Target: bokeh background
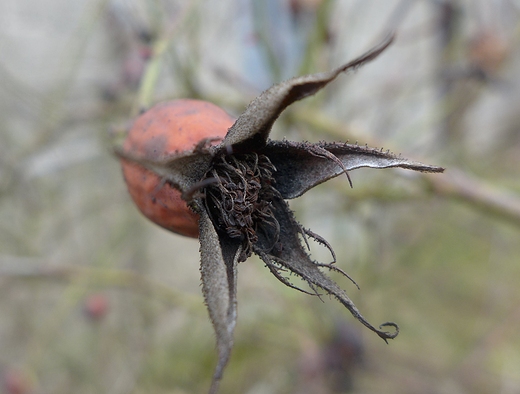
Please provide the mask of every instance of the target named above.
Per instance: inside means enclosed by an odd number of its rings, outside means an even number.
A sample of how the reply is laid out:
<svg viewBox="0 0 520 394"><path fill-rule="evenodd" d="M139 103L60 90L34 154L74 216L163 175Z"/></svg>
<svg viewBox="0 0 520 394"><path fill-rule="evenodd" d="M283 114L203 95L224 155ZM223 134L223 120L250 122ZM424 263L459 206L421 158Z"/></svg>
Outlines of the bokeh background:
<svg viewBox="0 0 520 394"><path fill-rule="evenodd" d="M388 345L357 323L341 305L325 296L323 301L282 286L255 257L239 266L239 314L234 351L221 387L223 393L267 394L272 393L520 393L520 59L520 1L516 0L188 0L1 0L0 7L0 387L7 394L46 393L202 393L207 390L216 360L214 337L200 292L198 241L168 233L144 219L129 200L118 162L110 152L139 110L165 99L189 97L212 101L237 116L257 93L284 78L333 68L364 52L391 30L399 32L395 44L377 60L352 74L343 76L317 95L292 106L277 123L272 137L314 141L331 140L365 143L447 168L446 174L431 176L396 170L357 170L351 173L353 190L343 176L320 186L290 204L300 222L330 241L338 256L338 265L356 279L361 289L335 276L368 319L375 325L392 319L401 326L401 334ZM328 262L326 250L312 248L313 256Z"/></svg>

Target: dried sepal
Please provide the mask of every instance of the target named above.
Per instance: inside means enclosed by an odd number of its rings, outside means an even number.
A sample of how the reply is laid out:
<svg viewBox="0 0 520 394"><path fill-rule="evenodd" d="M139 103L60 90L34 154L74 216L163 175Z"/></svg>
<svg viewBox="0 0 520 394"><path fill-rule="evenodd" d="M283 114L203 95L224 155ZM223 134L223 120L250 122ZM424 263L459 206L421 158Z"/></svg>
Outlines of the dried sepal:
<svg viewBox="0 0 520 394"><path fill-rule="evenodd" d="M352 315L364 325L386 341L395 338L398 333L398 325L388 322L383 325L395 327L395 332L389 332L376 328L365 319L343 289L321 271L320 267L324 267L341 273L354 282L345 272L333 265L314 262L303 248L299 235L308 234L295 219L286 202L280 197L274 197L272 202L280 228L280 238L276 246L266 252L264 246L271 242L261 236L255 246L255 251L273 272L273 265L283 267L307 282L311 289L318 295L317 288L322 289L328 294L333 296L350 311ZM282 279L275 274L277 278L285 284L295 288L286 278ZM257 253L257 249L263 247L263 251Z"/></svg>
<svg viewBox="0 0 520 394"><path fill-rule="evenodd" d="M119 147L115 147L114 152L119 158L129 162L134 163L151 171L161 178L163 182L167 182L183 193L190 191L193 185L200 181L211 162L213 155L210 149L203 150L199 148L177 154L168 155L160 159L151 159L125 151Z"/></svg>
<svg viewBox="0 0 520 394"><path fill-rule="evenodd" d="M262 93L250 103L243 114L241 114L229 131L221 145L229 150L231 146L233 151L241 151L251 149L258 149L265 145L274 122L285 109L294 102L314 94L323 88L340 74L357 68L376 58L392 43L395 35L389 35L379 44L364 54L344 65L332 71L296 77L277 84L268 89Z"/></svg>
<svg viewBox="0 0 520 394"><path fill-rule="evenodd" d="M263 151L269 157L278 171L274 175L277 189L286 200L298 197L313 187L345 172L362 167L368 167L380 169L398 167L423 172L444 172L443 168L409 160L386 151L351 144L325 143L314 144L288 141L270 141ZM319 155L314 152L318 147L330 153L336 160L332 160L324 155ZM337 164L339 160L342 165Z"/></svg>
<svg viewBox="0 0 520 394"><path fill-rule="evenodd" d="M218 355L218 361L212 381L210 393L216 393L226 365L229 359L233 343L233 334L236 323L237 314L236 288L238 259L241 253L241 244L228 239L222 239L217 232L211 220L205 210L200 209L199 229L200 233L200 247L202 288L205 301L216 336Z"/></svg>

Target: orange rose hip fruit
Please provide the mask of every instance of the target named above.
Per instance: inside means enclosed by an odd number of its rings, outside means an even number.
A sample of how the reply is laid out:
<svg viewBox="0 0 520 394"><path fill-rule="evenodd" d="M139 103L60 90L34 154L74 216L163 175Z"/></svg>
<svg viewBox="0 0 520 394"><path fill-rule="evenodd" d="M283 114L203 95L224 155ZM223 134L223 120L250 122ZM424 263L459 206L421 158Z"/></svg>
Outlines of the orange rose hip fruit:
<svg viewBox="0 0 520 394"><path fill-rule="evenodd" d="M214 104L204 101L188 99L181 99L157 104L136 119L127 135L122 149L130 154L150 160L161 159L168 155L192 149L202 140L208 138L223 138L235 120L223 110ZM179 234L191 237L198 237L198 215L193 212L182 199L180 192L161 180L156 174L136 164L125 160L121 160L123 173L130 196L141 212L153 222L166 229Z"/></svg>

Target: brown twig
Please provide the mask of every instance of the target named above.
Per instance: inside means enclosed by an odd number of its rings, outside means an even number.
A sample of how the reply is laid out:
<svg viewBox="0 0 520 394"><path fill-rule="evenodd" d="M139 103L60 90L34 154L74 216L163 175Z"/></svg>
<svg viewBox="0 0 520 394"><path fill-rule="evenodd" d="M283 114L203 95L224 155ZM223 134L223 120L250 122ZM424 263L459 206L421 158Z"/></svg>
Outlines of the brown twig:
<svg viewBox="0 0 520 394"><path fill-rule="evenodd" d="M46 279L50 281L67 282L71 282L80 279L88 279L92 286L129 289L149 295L169 304L182 305L191 308L203 310L201 301L198 296L186 294L185 292L178 291L166 285L151 279L135 271L121 269L103 268L98 268L87 266L55 266L47 264L24 264L20 260L13 264L4 258L0 262L0 278L7 278L10 280L21 280Z"/></svg>
<svg viewBox="0 0 520 394"><path fill-rule="evenodd" d="M425 176L424 178L431 187L435 194L442 196L460 200L485 213L496 216L511 222L516 225L520 226L520 196L514 194L509 191L498 188L483 180L470 175L459 169L449 169L443 176L437 177Z"/></svg>

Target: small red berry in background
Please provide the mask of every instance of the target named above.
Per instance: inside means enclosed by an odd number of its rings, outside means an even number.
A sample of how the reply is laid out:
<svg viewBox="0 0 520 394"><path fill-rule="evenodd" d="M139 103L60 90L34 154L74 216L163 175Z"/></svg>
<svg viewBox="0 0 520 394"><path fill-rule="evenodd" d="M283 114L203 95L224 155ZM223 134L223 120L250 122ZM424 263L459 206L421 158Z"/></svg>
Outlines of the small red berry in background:
<svg viewBox="0 0 520 394"><path fill-rule="evenodd" d="M26 373L20 370L16 369L6 369L2 374L2 383L3 389L6 394L27 394L33 392L33 382Z"/></svg>
<svg viewBox="0 0 520 394"><path fill-rule="evenodd" d="M184 99L159 103L138 117L127 135L123 148L125 152L151 160L156 160L175 153L193 149L201 140L209 138L223 138L235 120L219 107L211 103L198 100ZM130 194L134 202L142 213L153 222L166 229L176 233L190 237L198 237L198 216L188 208L187 204L181 198L180 192L167 184L163 184L160 178L150 171L136 164L122 160L123 174Z"/></svg>
<svg viewBox="0 0 520 394"><path fill-rule="evenodd" d="M105 317L109 310L109 301L107 297L103 294L99 293L88 295L84 302L84 311L87 317L91 319L96 321L100 320Z"/></svg>
<svg viewBox="0 0 520 394"><path fill-rule="evenodd" d="M497 32L490 30L484 30L476 33L472 39L469 46L469 58L473 66L477 67L484 72L490 74L496 73L504 63L507 58L510 54L510 47L506 39Z"/></svg>

